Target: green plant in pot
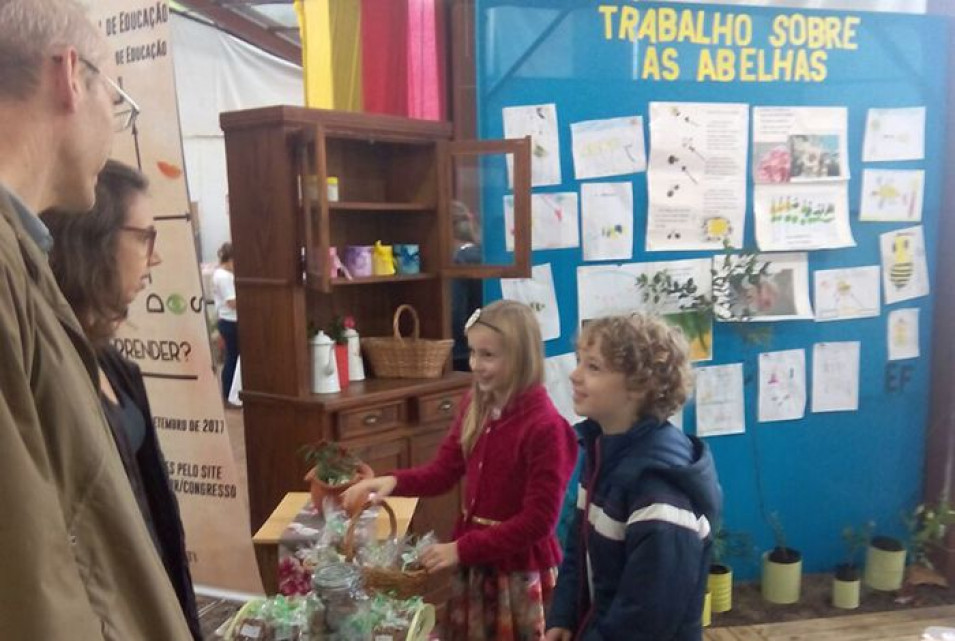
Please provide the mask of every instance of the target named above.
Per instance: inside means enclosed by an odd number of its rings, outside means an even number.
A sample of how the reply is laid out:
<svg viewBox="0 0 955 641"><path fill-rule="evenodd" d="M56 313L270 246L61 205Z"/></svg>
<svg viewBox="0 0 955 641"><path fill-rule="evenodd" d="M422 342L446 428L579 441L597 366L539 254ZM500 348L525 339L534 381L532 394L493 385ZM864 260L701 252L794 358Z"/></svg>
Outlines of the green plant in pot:
<svg viewBox="0 0 955 641"><path fill-rule="evenodd" d="M844 528L841 535L846 549L846 555L844 561L836 566L833 581L833 595L832 599L834 607L845 609L854 609L859 606L861 581L857 561L859 552L865 549L869 542L874 525L871 521L858 529L848 526Z"/></svg>
<svg viewBox="0 0 955 641"><path fill-rule="evenodd" d="M724 240L724 253L712 259L710 271L710 292L702 291L693 277L679 279L665 269L636 276L636 285L640 295L643 310L661 316L670 324L681 327L690 345L691 360L707 360L711 359L713 321L742 321L730 323L746 343L767 345L772 334L770 326L748 323L757 312L742 293L757 288L770 277L769 271L771 263L755 251L737 251Z"/></svg>
<svg viewBox="0 0 955 641"><path fill-rule="evenodd" d="M906 571L905 583L909 585L935 585L948 588L948 582L936 569L931 557L934 552L942 549L949 527L955 523L955 509L945 499L934 505L919 504L912 513L904 518L908 534L908 565Z"/></svg>
<svg viewBox="0 0 955 641"><path fill-rule="evenodd" d="M905 546L900 539L885 535L879 534L870 538L866 551L866 555L864 575L864 582L867 587L879 591L895 591L900 589L904 578L906 554Z"/></svg>
<svg viewBox="0 0 955 641"><path fill-rule="evenodd" d="M340 494L360 480L373 477L372 469L346 448L337 443L323 440L316 443L307 445L299 450L309 469L304 479L310 482L310 488L313 504L316 509L320 509L326 496L340 503Z"/></svg>
<svg viewBox="0 0 955 641"><path fill-rule="evenodd" d="M711 608L714 613L720 613L730 611L732 607L733 568L729 563L730 558L744 560L753 556L755 547L750 536L746 533L727 530L723 525L719 524L714 532L711 557L707 587L712 596Z"/></svg>
<svg viewBox="0 0 955 641"><path fill-rule="evenodd" d="M787 545L785 532L778 514L774 512L768 516L768 522L773 532L775 543L773 550L763 553L761 590L763 598L771 603L784 604L796 603L800 599L802 562L801 553Z"/></svg>

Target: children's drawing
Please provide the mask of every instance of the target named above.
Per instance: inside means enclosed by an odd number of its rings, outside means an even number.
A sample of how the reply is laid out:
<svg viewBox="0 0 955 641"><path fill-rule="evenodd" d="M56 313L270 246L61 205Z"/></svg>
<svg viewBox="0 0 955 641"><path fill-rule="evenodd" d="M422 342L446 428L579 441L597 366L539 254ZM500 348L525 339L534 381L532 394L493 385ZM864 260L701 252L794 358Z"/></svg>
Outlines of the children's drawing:
<svg viewBox="0 0 955 641"><path fill-rule="evenodd" d="M774 321L812 318L812 308L809 300L807 255L803 253L760 254L757 258L758 272L768 263L765 274L753 282L746 278L731 278L726 289L714 291L717 318L722 321ZM714 268L731 272L741 263L738 255L712 257ZM730 267L723 267L727 260Z"/></svg>
<svg viewBox="0 0 955 641"><path fill-rule="evenodd" d="M816 321L831 321L880 316L880 269L878 265L852 268L827 270L818 270L814 272L814 304Z"/></svg>
<svg viewBox="0 0 955 641"><path fill-rule="evenodd" d="M554 249L576 247L580 245L579 234L579 215L578 196L576 192L557 192L553 193L536 193L531 195L531 250ZM513 196L507 194L504 198L504 217L506 228L505 242L507 251L514 251L514 207Z"/></svg>
<svg viewBox="0 0 955 641"><path fill-rule="evenodd" d="M574 409L570 376L577 365L576 356L573 352L547 358L544 362L544 384L553 403L558 411L569 423L574 424L584 419L575 413Z"/></svg>
<svg viewBox="0 0 955 641"><path fill-rule="evenodd" d="M863 156L863 162L911 160L920 160L924 158L925 121L926 113L925 106L896 109L868 109L867 116Z"/></svg>
<svg viewBox="0 0 955 641"><path fill-rule="evenodd" d="M804 415L806 400L805 365L805 351L801 349L759 353L759 380L758 421L767 422L801 419Z"/></svg>
<svg viewBox="0 0 955 641"><path fill-rule="evenodd" d="M586 261L620 259L629 260L633 253L633 191L631 182L614 182L612 183L585 183L581 186L583 237L583 258Z"/></svg>
<svg viewBox="0 0 955 641"><path fill-rule="evenodd" d="M542 339L546 341L559 338L561 333L559 312L554 285L551 263L533 266L532 277L528 279L501 279L502 298L523 302L534 310L540 324Z"/></svg>
<svg viewBox="0 0 955 641"><path fill-rule="evenodd" d="M531 186L555 185L562 183L559 148L556 104L544 104L527 106L507 107L502 110L505 138L521 138L531 135ZM508 155L508 166L509 186L513 185L511 178L513 174L513 159Z"/></svg>
<svg viewBox="0 0 955 641"><path fill-rule="evenodd" d="M754 185L754 214L757 245L764 251L779 251L850 247L855 245L850 226L846 183L820 184L811 185L790 183L783 185Z"/></svg>
<svg viewBox="0 0 955 641"><path fill-rule="evenodd" d="M906 222L921 222L924 184L924 170L881 170L865 169L863 173L860 215L861 221Z"/></svg>
<svg viewBox="0 0 955 641"><path fill-rule="evenodd" d="M747 105L715 103L662 103L650 102L650 128L651 144L648 174L648 214L646 247L648 251L677 250L720 249L727 243L733 246L742 246L746 208L746 163L749 116Z"/></svg>
<svg viewBox="0 0 955 641"><path fill-rule="evenodd" d="M900 229L885 233L880 236L880 245L882 261L884 297L887 305L928 295L929 291L928 273L925 255L923 231L921 225Z"/></svg>
<svg viewBox="0 0 955 641"><path fill-rule="evenodd" d="M860 354L860 341L840 342L818 343L813 347L812 413L824 412L853 411L858 410Z"/></svg>
<svg viewBox="0 0 955 641"><path fill-rule="evenodd" d="M693 361L710 360L712 356L713 337L712 314L695 308L697 299L679 295L675 290L688 291L692 289L695 295L704 298L711 297L710 262L707 258L686 260L577 267L578 293L578 317L581 322L600 317L615 315L627 315L637 312L659 315L667 322L682 329L690 345L690 356ZM640 282L651 282L655 279L666 279L667 285L658 287ZM666 290L674 290L673 294L666 294Z"/></svg>
<svg viewBox="0 0 955 641"><path fill-rule="evenodd" d="M643 120L641 116L616 118L578 122L571 125L572 140L575 174L577 180L636 173L646 170L646 159Z"/></svg>
<svg viewBox="0 0 955 641"><path fill-rule="evenodd" d="M888 354L888 360L900 360L918 358L920 354L919 343L919 308L905 308L890 311L888 315L887 330Z"/></svg>
<svg viewBox="0 0 955 641"><path fill-rule="evenodd" d="M844 181L849 178L847 147L847 109L843 107L754 107L753 112L753 181L759 185L794 182Z"/></svg>
<svg viewBox="0 0 955 641"><path fill-rule="evenodd" d="M743 371L742 363L731 364L696 368L696 412L697 436L711 436L744 433L745 427Z"/></svg>

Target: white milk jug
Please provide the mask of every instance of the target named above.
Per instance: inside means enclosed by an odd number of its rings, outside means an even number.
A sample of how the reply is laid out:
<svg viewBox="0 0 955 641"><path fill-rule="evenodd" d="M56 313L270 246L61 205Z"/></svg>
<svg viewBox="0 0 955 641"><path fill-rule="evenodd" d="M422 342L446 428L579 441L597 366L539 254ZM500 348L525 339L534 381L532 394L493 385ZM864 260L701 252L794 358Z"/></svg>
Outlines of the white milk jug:
<svg viewBox="0 0 955 641"><path fill-rule="evenodd" d="M335 356L334 343L323 331L319 331L310 341L312 356L312 392L317 394L334 393L340 392L340 387Z"/></svg>

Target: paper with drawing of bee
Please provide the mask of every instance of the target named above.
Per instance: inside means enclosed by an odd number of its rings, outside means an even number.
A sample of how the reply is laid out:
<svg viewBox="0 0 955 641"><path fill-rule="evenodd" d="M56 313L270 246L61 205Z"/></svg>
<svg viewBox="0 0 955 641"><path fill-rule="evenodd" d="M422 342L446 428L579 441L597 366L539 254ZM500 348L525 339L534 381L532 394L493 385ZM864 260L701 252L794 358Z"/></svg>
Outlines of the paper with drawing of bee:
<svg viewBox="0 0 955 641"><path fill-rule="evenodd" d="M609 260L630 260L633 255L633 224L634 220L632 183L628 182L585 183L581 185L582 220L583 234L583 257L584 261Z"/></svg>
<svg viewBox="0 0 955 641"><path fill-rule="evenodd" d="M924 159L926 109L922 107L894 108L873 108L868 110L863 148L863 162L911 160L919 160Z"/></svg>
<svg viewBox="0 0 955 641"><path fill-rule="evenodd" d="M924 179L924 170L883 170L865 169L863 173L860 214L860 220L886 222L896 221L907 222L920 222L922 218L922 210Z"/></svg>
<svg viewBox="0 0 955 641"><path fill-rule="evenodd" d="M919 225L885 233L880 236L880 244L882 264L884 298L887 305L928 295L930 290L924 245L923 227Z"/></svg>
<svg viewBox="0 0 955 641"><path fill-rule="evenodd" d="M538 319L541 329L542 339L546 341L559 338L561 333L560 320L551 266L548 262L542 265L532 266L532 277L528 279L501 279L502 296L506 299L520 301L533 309Z"/></svg>

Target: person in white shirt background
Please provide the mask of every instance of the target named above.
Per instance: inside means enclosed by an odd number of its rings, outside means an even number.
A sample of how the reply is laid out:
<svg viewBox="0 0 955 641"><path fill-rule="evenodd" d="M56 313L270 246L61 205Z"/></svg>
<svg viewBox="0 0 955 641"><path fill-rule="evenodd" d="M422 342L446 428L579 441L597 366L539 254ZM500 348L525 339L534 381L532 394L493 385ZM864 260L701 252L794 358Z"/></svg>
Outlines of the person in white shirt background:
<svg viewBox="0 0 955 641"><path fill-rule="evenodd" d="M229 394L232 386L239 354L239 345L238 341L236 299L233 268L233 252L231 242L225 242L218 251L219 265L215 270L212 277L212 287L218 321L218 329L225 345L224 363L221 380L223 400L229 406Z"/></svg>

